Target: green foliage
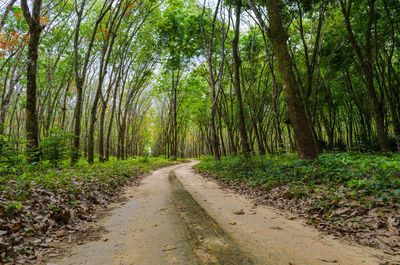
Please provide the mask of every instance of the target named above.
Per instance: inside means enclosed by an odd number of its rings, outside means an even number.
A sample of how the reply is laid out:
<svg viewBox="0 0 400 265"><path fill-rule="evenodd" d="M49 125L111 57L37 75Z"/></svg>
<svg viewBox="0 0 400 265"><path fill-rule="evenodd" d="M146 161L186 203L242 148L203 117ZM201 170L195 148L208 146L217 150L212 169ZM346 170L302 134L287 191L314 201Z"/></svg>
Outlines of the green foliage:
<svg viewBox="0 0 400 265"><path fill-rule="evenodd" d="M113 194L117 188L121 187L129 181L135 179L138 175L146 173L153 169L168 165L180 163L183 160L172 161L165 158L151 157L146 159L143 157L132 158L124 161L120 161L113 157L110 161L103 163L99 162L91 165L82 159L74 166L72 167L65 164L63 168L56 169L49 167L34 167L26 170L22 175L10 174L0 178L0 185L7 199L11 202L4 206L5 212L12 214L19 210L22 206L24 201L29 198L34 191L39 188L59 192L65 192L73 194L86 194L90 195L92 191L96 190L103 194ZM70 201L72 206L78 203L75 201Z"/></svg>
<svg viewBox="0 0 400 265"><path fill-rule="evenodd" d="M15 139L10 136L4 135L0 135L0 175L8 174L13 173L18 173L24 165L24 158L19 149L23 148L25 142L18 139Z"/></svg>
<svg viewBox="0 0 400 265"><path fill-rule="evenodd" d="M345 193L359 200L367 197L374 201L395 202L400 202L400 155L393 153L390 157L381 155L354 153L325 153L313 161L299 161L295 154L256 156L247 161L241 156L225 157L218 161L211 157L206 157L197 167L201 172L209 171L217 174L226 181L231 181L237 179L247 182L254 186L261 186L265 189L270 189L277 186L287 185L291 187L288 194L289 197L299 199L308 197L312 193L321 193L332 199L338 187Z"/></svg>
<svg viewBox="0 0 400 265"><path fill-rule="evenodd" d="M168 1L168 8L163 12L163 16L158 25L158 43L165 48L165 67L170 70L182 69L189 63L189 59L199 54L202 43L201 35L200 22L199 22L202 18L201 13L201 9L193 4L193 1Z"/></svg>
<svg viewBox="0 0 400 265"><path fill-rule="evenodd" d="M70 150L69 146L72 140L73 134L65 132L60 127L55 127L49 131L49 135L43 139L40 143L40 148L42 152L41 158L45 161L48 161L51 165L58 166L60 162L66 159L70 154Z"/></svg>
<svg viewBox="0 0 400 265"><path fill-rule="evenodd" d="M7 216L11 217L15 215L22 207L22 204L20 202L12 201L13 202L9 202L5 207L5 212Z"/></svg>

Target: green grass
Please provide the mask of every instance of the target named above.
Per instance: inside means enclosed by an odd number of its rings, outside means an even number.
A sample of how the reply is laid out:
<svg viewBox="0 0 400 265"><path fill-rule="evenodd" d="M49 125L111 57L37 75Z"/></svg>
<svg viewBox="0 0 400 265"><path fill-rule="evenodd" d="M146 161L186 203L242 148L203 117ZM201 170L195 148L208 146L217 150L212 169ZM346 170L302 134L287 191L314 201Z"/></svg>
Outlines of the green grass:
<svg viewBox="0 0 400 265"><path fill-rule="evenodd" d="M205 157L197 167L200 172L208 172L213 173L222 180L229 182L235 180L244 181L254 187L260 187L267 190L282 186L289 186L289 191L284 195L291 199L317 198L317 203L327 210L333 210L338 207L339 201L344 198L349 198L358 203L367 207L376 203L388 205L392 203L400 203L400 154L385 156L374 154L348 153L326 153L311 161L298 160L297 154L255 156L246 161L242 156L224 157L218 161L211 157Z"/></svg>
<svg viewBox="0 0 400 265"><path fill-rule="evenodd" d="M60 168L55 168L45 163L30 167L26 167L24 171L19 174L12 173L0 176L0 191L9 205L0 205L4 209L10 209L5 212L10 212L24 205L24 201L30 198L38 189L42 189L59 194L63 193L76 194L86 194L90 195L91 192L97 191L103 194L110 195L114 193L117 188L136 178L138 175L146 173L153 169L169 165L180 163L182 161L173 161L162 157L148 158L139 157L126 160L119 161L114 158L107 162L103 163L98 162L92 165L81 159L76 165L72 167L68 165L68 161L62 164Z"/></svg>

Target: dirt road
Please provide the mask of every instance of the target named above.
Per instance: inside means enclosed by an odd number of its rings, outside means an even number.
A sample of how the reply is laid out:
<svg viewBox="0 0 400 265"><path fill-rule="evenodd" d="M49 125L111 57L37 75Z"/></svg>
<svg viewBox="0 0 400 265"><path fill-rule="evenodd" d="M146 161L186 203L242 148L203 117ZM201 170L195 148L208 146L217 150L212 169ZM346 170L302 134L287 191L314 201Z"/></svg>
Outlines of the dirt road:
<svg viewBox="0 0 400 265"><path fill-rule="evenodd" d="M323 234L308 226L301 220L288 218L288 214L269 207L257 206L245 197L219 188L217 184L194 173L192 167L196 162L159 169L144 179L139 187L130 187L123 196L127 198L127 202L113 204L111 212L98 223L108 231L100 240L72 247L71 251L61 259L52 260L49 264L65 265L70 264L131 264L146 265L183 264L188 265L195 264L272 264L293 264L297 265L330 264L352 265L363 264L379 264L384 259L384 254L377 250L338 240Z"/></svg>

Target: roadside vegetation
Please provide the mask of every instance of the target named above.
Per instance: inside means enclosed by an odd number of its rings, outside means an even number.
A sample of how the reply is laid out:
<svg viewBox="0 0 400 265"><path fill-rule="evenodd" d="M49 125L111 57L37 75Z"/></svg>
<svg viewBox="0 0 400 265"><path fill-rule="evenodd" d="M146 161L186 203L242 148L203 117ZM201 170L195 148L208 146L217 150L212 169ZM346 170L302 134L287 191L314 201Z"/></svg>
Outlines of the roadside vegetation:
<svg viewBox="0 0 400 265"><path fill-rule="evenodd" d="M90 165L86 160L82 159L70 167L70 159L66 159L68 149L65 141L61 139L48 139L51 143L43 141L43 148L42 161L35 164L26 163L27 158L21 154L14 153L14 155L4 153L0 163L0 244L1 254L0 263L23 264L40 262L44 257L59 254L59 250L55 249L52 244L62 241L74 241L89 233L92 228L90 224L108 204L118 198L123 187L127 185L137 185L142 176L153 169L179 163L183 160L173 160L163 157L132 157L125 160L118 160L111 156L109 161L103 163L97 162ZM44 148L48 143L50 148ZM3 141L4 146L8 143Z"/></svg>
<svg viewBox="0 0 400 265"><path fill-rule="evenodd" d="M381 248L393 254L400 252L399 230L400 218L399 212L400 206L400 156L396 154L386 155L347 152L343 153L325 153L313 160L298 160L296 154L291 153L279 155L254 156L246 160L241 156L232 156L224 157L218 161L211 157L205 157L201 163L195 167L203 174L219 180L225 186L240 192L254 196L257 203L272 205L300 215L306 219L307 223L334 234L351 238L363 244Z"/></svg>

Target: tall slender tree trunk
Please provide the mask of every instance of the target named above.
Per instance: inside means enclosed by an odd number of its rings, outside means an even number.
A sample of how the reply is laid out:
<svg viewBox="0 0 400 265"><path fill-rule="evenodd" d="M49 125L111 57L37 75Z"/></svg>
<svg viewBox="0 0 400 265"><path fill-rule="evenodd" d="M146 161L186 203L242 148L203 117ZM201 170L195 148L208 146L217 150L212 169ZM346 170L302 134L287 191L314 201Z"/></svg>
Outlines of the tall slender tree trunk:
<svg viewBox="0 0 400 265"><path fill-rule="evenodd" d="M174 118L173 124L174 122L173 140L174 149L174 157L177 158L178 158L178 133L177 114L177 86L178 80L176 84L175 83L174 94L174 112L173 110L174 115L173 120ZM178 76L177 78L179 78Z"/></svg>
<svg viewBox="0 0 400 265"><path fill-rule="evenodd" d="M223 135L223 130L221 117L220 113L218 116L220 133L220 137L222 149L223 156L226 156L227 154L225 145Z"/></svg>
<svg viewBox="0 0 400 265"><path fill-rule="evenodd" d="M123 120L123 124L124 125L120 126L118 134L118 152L117 157L119 160L123 160L125 156L125 152L124 154L125 148L125 128L126 126L124 121Z"/></svg>
<svg viewBox="0 0 400 265"><path fill-rule="evenodd" d="M116 106L116 102L118 87L119 82L117 82L115 86L114 91L113 101L111 114L110 118L110 121L107 133L106 146L106 152L105 150L106 155L105 160L107 161L109 160L110 152L110 140L111 138L112 128L114 117L115 110Z"/></svg>
<svg viewBox="0 0 400 265"><path fill-rule="evenodd" d="M171 110L170 137L170 153L174 158L178 158L178 136L177 115L177 90L179 82L180 76L180 70L176 71L178 72L172 71L171 96Z"/></svg>
<svg viewBox="0 0 400 265"><path fill-rule="evenodd" d="M80 29L84 8L86 5L86 0L82 0L80 7L76 7L77 21L75 30L74 47L74 69L76 86L77 92L77 96L74 115L74 131L73 150L71 158L71 165L75 164L79 158L80 145L81 131L81 126L83 95L83 88L88 68L89 61L97 31L97 29L106 13L111 9L112 3L104 2L100 14L95 23L85 57L82 68L81 73L79 73L80 69L79 62L79 39ZM86 156L87 149L87 145L86 143L84 150Z"/></svg>
<svg viewBox="0 0 400 265"><path fill-rule="evenodd" d="M0 23L0 32L1 32L6 22L7 18L9 14L12 9L13 6L16 1L17 0L11 0L6 7L1 20Z"/></svg>
<svg viewBox="0 0 400 265"><path fill-rule="evenodd" d="M347 31L349 38L355 52L364 76L372 111L375 121L378 137L378 141L383 152L389 151L389 143L387 134L385 130L384 119L384 115L381 104L378 99L374 86L374 79L372 57L371 36L373 22L375 14L375 4L376 0L368 0L369 12L367 28L365 33L366 43L365 54L364 56L354 34L352 28L350 18L352 4L352 0L349 0L347 4L342 0L340 1Z"/></svg>
<svg viewBox="0 0 400 265"><path fill-rule="evenodd" d="M71 165L73 165L78 161L79 157L80 141L81 129L82 107L83 90L84 80L84 75L82 78L79 74L79 40L80 24L82 19L82 15L83 9L85 5L85 0L84 0L79 11L77 8L77 24L75 29L74 48L74 69L76 89L77 91L76 102L74 114L74 129L73 148L71 158Z"/></svg>
<svg viewBox="0 0 400 265"><path fill-rule="evenodd" d="M235 13L236 19L235 30L235 34L234 38L232 42L233 64L234 72L234 84L237 101L238 121L241 142L242 148L243 153L246 158L250 156L250 147L248 141L246 129L243 109L241 89L240 80L240 67L241 61L240 61L238 45L240 32L240 18L241 14L242 0L235 0Z"/></svg>
<svg viewBox="0 0 400 265"><path fill-rule="evenodd" d="M220 4L221 4L221 0L218 0L213 17L211 28L210 39L207 44L205 40L205 35L202 26L202 31L204 40L204 44L207 48L207 60L209 76L209 82L211 89L211 111L210 118L211 140L211 145L213 152L213 154L216 160L220 160L219 144L215 118L216 114L217 95L216 90L216 79L214 75L213 63L212 61L213 51L213 46L215 34L215 27ZM203 14L205 10L205 6L204 5Z"/></svg>
<svg viewBox="0 0 400 265"><path fill-rule="evenodd" d="M77 93L75 110L74 115L74 132L73 145L73 149L71 159L71 164L73 165L78 161L79 157L80 141L81 129L82 107L83 87L82 80L79 76L75 76Z"/></svg>
<svg viewBox="0 0 400 265"><path fill-rule="evenodd" d="M98 84L97 85L95 97L92 106L90 116L90 120L88 140L88 161L90 164L94 163L94 148L95 150L94 141L94 135L95 125L97 118L98 105L99 101L102 97L102 88L107 70L107 66L109 62L111 52L116 35L114 33L110 44L109 39L104 41L103 46L100 65L99 76ZM102 125L101 123L104 132L104 119ZM103 135L99 136L103 138ZM104 142L103 140L102 138L102 142Z"/></svg>
<svg viewBox="0 0 400 265"><path fill-rule="evenodd" d="M97 112L98 102L99 102L102 91L101 90L101 86L104 80L99 80L99 82L96 93L91 110L90 115L90 121L88 135L88 162L91 164L95 163L94 162L94 137L95 125L97 118ZM103 79L103 77L100 77L100 79Z"/></svg>
<svg viewBox="0 0 400 265"><path fill-rule="evenodd" d="M212 84L211 92L212 96L211 112L210 121L211 137L213 154L215 157L215 159L220 160L220 154L218 144L219 146L215 122L216 108L216 101L215 88L215 84Z"/></svg>
<svg viewBox="0 0 400 265"><path fill-rule="evenodd" d="M100 115L99 134L99 160L100 162L104 162L105 161L104 146L104 131L105 117L107 106L107 101L102 100L102 106Z"/></svg>
<svg viewBox="0 0 400 265"><path fill-rule="evenodd" d="M2 93L7 93L3 96L0 108L0 133L1 135L5 133L6 118L11 100L11 98L16 87L16 84L23 74L23 71L16 72L18 66L21 61L23 56L24 50L22 47L19 52L11 70L12 73L10 79L8 92L5 91ZM6 85L6 81L4 85L4 90L5 90Z"/></svg>
<svg viewBox="0 0 400 265"><path fill-rule="evenodd" d="M282 138L282 133L280 125L279 110L279 98L281 91L280 89L278 92L278 89L276 81L276 77L274 71L273 66L271 62L269 62L269 64L271 72L273 85L272 88L272 96L273 106L274 126L277 140L279 148L283 149L284 147L283 141Z"/></svg>

